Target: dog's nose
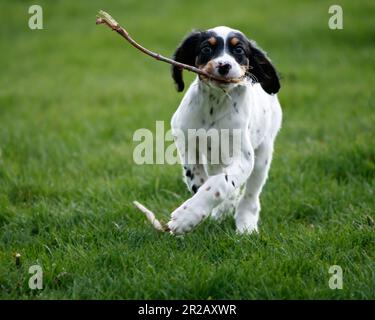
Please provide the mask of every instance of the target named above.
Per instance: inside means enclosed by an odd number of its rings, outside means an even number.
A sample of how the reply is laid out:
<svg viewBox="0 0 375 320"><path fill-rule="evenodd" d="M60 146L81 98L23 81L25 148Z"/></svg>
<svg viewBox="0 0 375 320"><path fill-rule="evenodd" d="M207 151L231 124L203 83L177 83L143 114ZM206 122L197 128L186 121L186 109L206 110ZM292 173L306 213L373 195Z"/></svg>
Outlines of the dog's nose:
<svg viewBox="0 0 375 320"><path fill-rule="evenodd" d="M228 63L219 63L218 70L219 74L223 76L227 75L230 69L231 69L231 65Z"/></svg>

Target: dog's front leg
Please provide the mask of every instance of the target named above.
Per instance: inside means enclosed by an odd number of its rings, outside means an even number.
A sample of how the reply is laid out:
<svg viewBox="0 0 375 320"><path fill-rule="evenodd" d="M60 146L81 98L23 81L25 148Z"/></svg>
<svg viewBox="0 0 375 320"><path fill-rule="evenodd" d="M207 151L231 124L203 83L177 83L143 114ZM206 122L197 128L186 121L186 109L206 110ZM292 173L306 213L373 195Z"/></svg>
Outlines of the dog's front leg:
<svg viewBox="0 0 375 320"><path fill-rule="evenodd" d="M212 210L226 199L231 196L236 189L241 187L247 180L253 170L254 162L254 151L247 137L243 136L241 140L241 149L237 156L231 158L230 165L224 168L222 173L209 177L205 183L201 186L196 194L185 202L172 213L168 226L171 232L175 234L183 234L190 231L201 222L204 218L208 216Z"/></svg>

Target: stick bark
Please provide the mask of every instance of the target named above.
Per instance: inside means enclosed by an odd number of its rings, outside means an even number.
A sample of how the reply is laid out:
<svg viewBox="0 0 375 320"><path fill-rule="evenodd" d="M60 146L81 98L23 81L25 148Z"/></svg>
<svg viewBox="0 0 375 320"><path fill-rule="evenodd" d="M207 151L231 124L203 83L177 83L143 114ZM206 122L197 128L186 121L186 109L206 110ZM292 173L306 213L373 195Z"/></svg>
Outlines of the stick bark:
<svg viewBox="0 0 375 320"><path fill-rule="evenodd" d="M139 210L145 214L148 220L149 220L156 230L164 232L170 231L169 230L168 226L163 224L157 219L156 220L155 214L143 205L137 201L133 201L133 203Z"/></svg>
<svg viewBox="0 0 375 320"><path fill-rule="evenodd" d="M227 79L216 77L196 67L181 63L169 58L165 57L146 48L137 43L129 34L124 28L120 26L118 22L111 16L106 12L100 9L98 16L96 20L96 24L104 24L119 34L130 43L134 47L147 55L151 56L157 60L162 61L186 70L197 74L207 78L207 79L227 83L237 83L241 81L241 79Z"/></svg>

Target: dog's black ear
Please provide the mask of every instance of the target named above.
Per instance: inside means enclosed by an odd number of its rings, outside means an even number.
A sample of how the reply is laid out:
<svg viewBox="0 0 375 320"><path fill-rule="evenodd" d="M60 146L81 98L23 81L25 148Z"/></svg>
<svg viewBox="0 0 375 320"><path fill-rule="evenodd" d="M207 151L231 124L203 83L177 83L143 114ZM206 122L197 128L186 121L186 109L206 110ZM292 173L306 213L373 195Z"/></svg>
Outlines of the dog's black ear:
<svg viewBox="0 0 375 320"><path fill-rule="evenodd" d="M249 65L252 67L249 71L249 73L253 74L266 92L270 94L274 94L278 92L280 87L279 77L275 68L269 59L264 51L258 47L254 41L248 39L249 43Z"/></svg>
<svg viewBox="0 0 375 320"><path fill-rule="evenodd" d="M176 50L173 56L173 60L186 64L193 66L195 65L195 62L198 51L198 47L200 43L201 35L201 31L193 31L184 39ZM180 92L184 90L184 85L182 73L182 69L172 65L172 76L177 86L177 91Z"/></svg>

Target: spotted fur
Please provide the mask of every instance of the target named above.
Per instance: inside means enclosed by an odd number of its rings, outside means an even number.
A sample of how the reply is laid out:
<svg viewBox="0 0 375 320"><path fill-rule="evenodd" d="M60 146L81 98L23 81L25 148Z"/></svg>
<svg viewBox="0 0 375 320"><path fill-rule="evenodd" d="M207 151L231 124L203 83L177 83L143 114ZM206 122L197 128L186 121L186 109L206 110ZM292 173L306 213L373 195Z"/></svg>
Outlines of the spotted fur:
<svg viewBox="0 0 375 320"><path fill-rule="evenodd" d="M267 178L272 158L275 138L281 126L282 111L276 94L280 87L276 71L265 53L239 31L224 27L218 27L205 31L196 31L187 37L177 49L174 58L179 61L200 67L217 76L228 78L244 78L241 82L236 84L211 81L197 77L190 86L172 118L171 125L175 140L184 170L184 179L189 189L194 195L173 212L168 226L173 233L182 234L191 230L209 215L216 219L221 218L223 214L233 212L235 217L237 232L242 233L250 233L258 230L258 223L260 208L259 197ZM188 141L181 141L181 136L174 133L181 130L187 138L189 129L241 129L240 152L238 156L230 155L229 160L218 164L207 163L201 164L190 164L187 155L198 153L198 158L203 156L198 148L192 148ZM182 70L173 68L172 75L180 92L184 89ZM219 145L212 145L207 141L208 150L220 149L223 141L219 140Z"/></svg>

